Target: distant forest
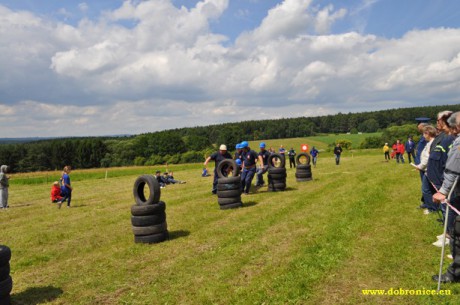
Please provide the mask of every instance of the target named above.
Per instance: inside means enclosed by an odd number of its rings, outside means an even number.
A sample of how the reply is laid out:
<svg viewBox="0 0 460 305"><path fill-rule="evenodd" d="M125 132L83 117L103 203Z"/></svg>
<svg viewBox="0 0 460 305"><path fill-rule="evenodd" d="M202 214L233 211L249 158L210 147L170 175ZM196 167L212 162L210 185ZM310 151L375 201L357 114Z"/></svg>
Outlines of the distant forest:
<svg viewBox="0 0 460 305"><path fill-rule="evenodd" d="M205 156L214 150L216 144L226 143L230 151L239 141L246 140L281 139L288 138L313 136L324 133L371 132L382 131L390 127L408 124L415 124L415 117L423 117L436 118L437 113L444 110L460 111L460 104L451 105L394 109L370 112L329 115L325 116L275 119L271 120L250 121L168 130L125 137L98 137L50 139L24 143L0 144L0 163L9 165L12 172L26 172L61 169L65 165L70 165L74 168L89 168L140 165L170 164L196 162L203 161ZM373 139L373 146L377 147L382 144L378 139Z"/></svg>

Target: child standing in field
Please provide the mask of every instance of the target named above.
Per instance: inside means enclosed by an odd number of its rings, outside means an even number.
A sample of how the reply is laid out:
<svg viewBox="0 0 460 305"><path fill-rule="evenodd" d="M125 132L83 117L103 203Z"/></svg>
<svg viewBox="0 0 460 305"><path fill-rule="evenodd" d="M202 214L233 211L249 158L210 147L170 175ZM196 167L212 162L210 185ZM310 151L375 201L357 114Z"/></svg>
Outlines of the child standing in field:
<svg viewBox="0 0 460 305"><path fill-rule="evenodd" d="M9 180L9 176L6 175L8 169L7 165L2 165L0 168L0 208L5 209L5 208L9 208L8 203L8 196Z"/></svg>
<svg viewBox="0 0 460 305"><path fill-rule="evenodd" d="M61 195L61 188L58 181L55 181L52 186L51 191L51 201L58 204L58 208L61 208L62 203L64 198Z"/></svg>
<svg viewBox="0 0 460 305"><path fill-rule="evenodd" d="M71 167L69 166L65 166L63 172L61 179L62 186L61 187L61 193L64 197L63 201L67 200L67 207L71 208L70 207L71 199L71 194L73 189L71 186L70 177Z"/></svg>

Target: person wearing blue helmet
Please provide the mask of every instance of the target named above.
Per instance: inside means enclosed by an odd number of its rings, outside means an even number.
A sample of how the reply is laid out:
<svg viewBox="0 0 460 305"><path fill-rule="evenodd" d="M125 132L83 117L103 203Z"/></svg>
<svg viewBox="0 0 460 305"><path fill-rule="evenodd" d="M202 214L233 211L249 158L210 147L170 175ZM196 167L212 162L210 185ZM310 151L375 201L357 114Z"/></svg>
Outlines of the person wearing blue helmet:
<svg viewBox="0 0 460 305"><path fill-rule="evenodd" d="M263 142L261 142L259 146L260 148L260 152L258 153L259 159L263 159L260 163L259 168L257 171L256 180L256 186L263 186L264 184L263 174L267 172L268 168L268 159L270 155L270 153L265 149L267 145Z"/></svg>
<svg viewBox="0 0 460 305"><path fill-rule="evenodd" d="M241 143L237 143L235 149L236 147L236 151L234 157L235 160L240 160L242 164L243 159L242 161L242 150Z"/></svg>
<svg viewBox="0 0 460 305"><path fill-rule="evenodd" d="M242 192L247 195L249 193L252 181L253 178L256 172L256 164L258 160L262 165L263 163L262 158L253 150L249 146L247 141L241 142L241 146L243 150L242 154L243 158L243 166L242 164L243 170L241 176Z"/></svg>

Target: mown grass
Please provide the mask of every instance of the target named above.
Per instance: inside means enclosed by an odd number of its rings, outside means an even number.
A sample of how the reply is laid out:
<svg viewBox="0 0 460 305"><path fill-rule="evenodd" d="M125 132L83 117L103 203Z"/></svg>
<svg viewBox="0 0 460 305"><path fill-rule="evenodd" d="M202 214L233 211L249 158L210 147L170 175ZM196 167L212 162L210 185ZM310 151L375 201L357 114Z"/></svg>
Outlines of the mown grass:
<svg viewBox="0 0 460 305"><path fill-rule="evenodd" d="M200 178L201 164L170 166L177 179L186 180L186 184L168 186L162 190L162 199L167 205L167 222L171 237L169 241L153 245L134 244L130 223L130 207L133 203L132 187L135 179L141 172L151 173L153 168L128 168L116 170L128 174L99 179L100 170L85 171L87 179L76 180L81 171L71 173L74 188L72 208L57 209L49 200L49 185L45 183L29 185L16 184L10 187L10 210L0 212L1 233L0 242L12 248L13 304L333 304L459 304L460 287L454 284L442 286L452 290L452 296L364 296L361 289L435 289L437 284L430 279L438 271L440 249L430 245L442 230L434 215L425 216L417 209L420 191L418 174L408 165L382 162L383 157L372 152L344 156L340 166L336 166L332 157L324 154L313 171L314 181L299 183L295 181L294 170L288 169L287 191L272 193L262 188L243 198L244 208L220 211L215 197L210 194L212 178Z"/></svg>

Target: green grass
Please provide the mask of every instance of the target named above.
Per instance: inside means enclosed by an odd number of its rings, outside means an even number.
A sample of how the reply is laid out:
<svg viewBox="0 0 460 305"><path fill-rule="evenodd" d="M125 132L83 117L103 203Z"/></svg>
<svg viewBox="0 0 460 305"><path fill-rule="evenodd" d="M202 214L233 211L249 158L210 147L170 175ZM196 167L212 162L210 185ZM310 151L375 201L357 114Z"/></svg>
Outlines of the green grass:
<svg viewBox="0 0 460 305"><path fill-rule="evenodd" d="M294 170L288 169L288 191L273 193L263 188L243 198L244 208L220 211L215 197L210 194L212 178L200 178L201 164L170 166L177 179L186 180L186 184L168 186L162 190L162 199L167 205L167 221L171 239L163 243L151 245L135 244L131 230L130 207L133 203L132 189L134 181L141 172L150 173L156 168L126 168L112 169L120 175L108 175L107 181L99 176L106 170L74 171L71 175L74 188L72 209L57 209L49 200L50 184L13 184L10 188L10 210L0 212L1 233L0 242L12 248L13 304L334 304L459 304L460 286L444 285L454 295L445 297L425 296L362 296L361 289L436 289L430 277L438 271L440 249L430 245L442 230L434 215L425 216L417 209L420 193L419 175L408 165L382 162L383 156L374 152L357 152L354 156L345 155L340 166L335 165L332 156L324 154L313 171L314 181L299 183L295 181Z"/></svg>

